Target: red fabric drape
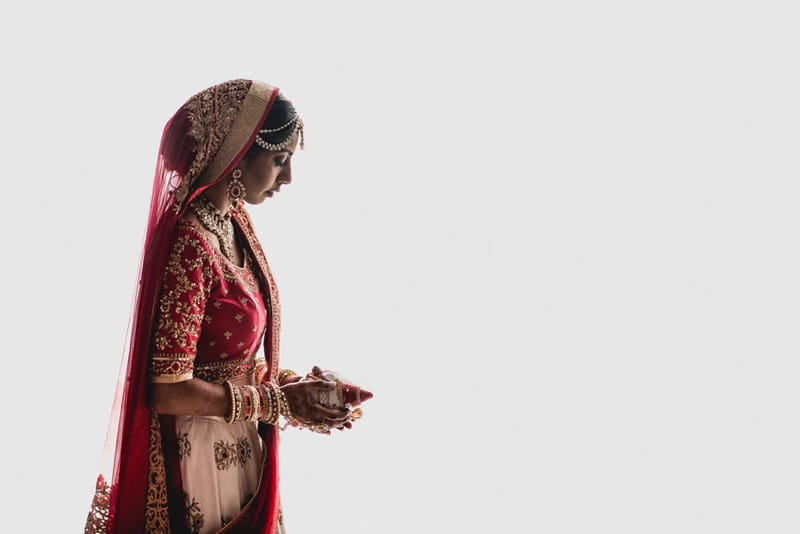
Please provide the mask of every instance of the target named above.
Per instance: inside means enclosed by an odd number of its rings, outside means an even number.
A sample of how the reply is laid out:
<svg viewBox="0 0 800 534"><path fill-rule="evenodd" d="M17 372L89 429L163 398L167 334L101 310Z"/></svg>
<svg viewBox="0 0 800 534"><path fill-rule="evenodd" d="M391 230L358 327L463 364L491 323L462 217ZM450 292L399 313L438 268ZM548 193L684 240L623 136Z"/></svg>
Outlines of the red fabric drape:
<svg viewBox="0 0 800 534"><path fill-rule="evenodd" d="M192 140L188 134L192 126L185 105L169 121L164 128L156 166L136 296L134 301L130 326L130 343L114 406L110 439L114 447L113 472L108 510L107 533L144 533L147 513L145 505L149 479L154 474L149 472L152 431L147 369L157 298L173 232L188 203L205 189L229 174L250 146L257 132L257 127L252 131L234 159L218 176L204 186L194 188L178 210L174 192L186 175L194 157ZM275 426L260 429L267 446L266 462L259 491L237 520L223 530L231 532L261 532L273 534L277 525L278 499L277 433ZM262 124L279 91L276 86L257 120L258 125ZM272 365L271 343L264 341L267 361ZM113 417L119 417L115 431ZM266 280L268 273L261 272L262 279Z"/></svg>

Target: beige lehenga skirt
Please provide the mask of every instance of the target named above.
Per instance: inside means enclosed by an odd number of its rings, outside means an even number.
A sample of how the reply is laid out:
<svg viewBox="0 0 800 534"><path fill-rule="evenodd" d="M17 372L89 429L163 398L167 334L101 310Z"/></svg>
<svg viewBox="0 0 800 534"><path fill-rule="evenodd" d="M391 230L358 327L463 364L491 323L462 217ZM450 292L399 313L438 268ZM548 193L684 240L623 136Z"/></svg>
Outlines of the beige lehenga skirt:
<svg viewBox="0 0 800 534"><path fill-rule="evenodd" d="M175 420L178 445L178 453L186 502L186 517L190 532L194 534L215 533L236 516L253 495L258 486L265 449L255 423L242 422L227 424L222 417L210 416L176 416ZM285 534L281 513L276 534Z"/></svg>

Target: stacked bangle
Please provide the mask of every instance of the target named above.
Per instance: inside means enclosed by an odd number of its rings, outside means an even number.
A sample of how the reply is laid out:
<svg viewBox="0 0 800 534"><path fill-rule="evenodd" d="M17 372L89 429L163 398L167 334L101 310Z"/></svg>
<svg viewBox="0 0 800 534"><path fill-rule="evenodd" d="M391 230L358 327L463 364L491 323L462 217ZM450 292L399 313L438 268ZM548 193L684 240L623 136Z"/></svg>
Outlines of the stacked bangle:
<svg viewBox="0 0 800 534"><path fill-rule="evenodd" d="M285 417L287 420L291 420L292 415L289 409L289 405L288 400L285 394L281 389L276 386L277 395L278 395L281 415Z"/></svg>
<svg viewBox="0 0 800 534"><path fill-rule="evenodd" d="M235 406L236 408L234 416L234 421L240 421L242 417L242 413L243 397L242 392L240 387L234 387L234 392Z"/></svg>
<svg viewBox="0 0 800 534"><path fill-rule="evenodd" d="M231 382L226 380L223 384L226 387L230 401L231 406L229 414L225 418L225 423L231 424L235 422L236 407L235 398L234 387Z"/></svg>
<svg viewBox="0 0 800 534"><path fill-rule="evenodd" d="M247 388L247 386L241 386L239 390L240 390L243 400L243 408L242 413L241 420L248 421L253 413L253 400L250 392Z"/></svg>
<svg viewBox="0 0 800 534"><path fill-rule="evenodd" d="M271 404L271 397L269 387L261 383L258 387L261 398L262 406L262 411L261 420L266 421L270 419L272 413Z"/></svg>
<svg viewBox="0 0 800 534"><path fill-rule="evenodd" d="M265 385L269 388L270 408L270 412L269 417L264 420L267 424L277 424L281 414L280 405L280 398L279 396L280 390L276 384L272 382L269 382Z"/></svg>
<svg viewBox="0 0 800 534"><path fill-rule="evenodd" d="M254 422L259 420L263 415L261 404L261 393L258 389L253 386L246 386L251 393L253 401L253 411L251 416L247 421Z"/></svg>
<svg viewBox="0 0 800 534"><path fill-rule="evenodd" d="M225 420L229 425L240 421L253 422L261 421L273 425L277 424L281 416L289 420L293 419L285 393L273 382L268 382L257 387L250 385L237 386L226 380L223 384L227 391L230 400L231 408Z"/></svg>
<svg viewBox="0 0 800 534"><path fill-rule="evenodd" d="M279 371L278 378L278 384L282 384L285 378L291 376L297 376L297 374L294 370L290 369L282 369Z"/></svg>

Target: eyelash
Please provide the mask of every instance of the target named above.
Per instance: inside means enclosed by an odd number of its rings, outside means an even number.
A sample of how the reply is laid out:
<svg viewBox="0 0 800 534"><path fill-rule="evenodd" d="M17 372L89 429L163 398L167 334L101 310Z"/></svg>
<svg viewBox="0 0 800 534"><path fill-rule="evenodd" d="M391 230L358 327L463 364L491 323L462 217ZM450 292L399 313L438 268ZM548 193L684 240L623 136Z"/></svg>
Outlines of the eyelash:
<svg viewBox="0 0 800 534"><path fill-rule="evenodd" d="M278 159L275 159L275 162L276 166L282 167L285 166L286 162L287 162L288 158L282 160Z"/></svg>

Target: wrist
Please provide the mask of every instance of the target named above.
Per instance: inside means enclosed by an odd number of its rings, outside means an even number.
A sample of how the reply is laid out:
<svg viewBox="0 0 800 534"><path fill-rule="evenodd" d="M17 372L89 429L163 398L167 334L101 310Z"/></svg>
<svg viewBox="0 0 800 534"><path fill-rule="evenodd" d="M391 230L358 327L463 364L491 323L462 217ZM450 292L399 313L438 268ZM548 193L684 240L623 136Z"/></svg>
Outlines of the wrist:
<svg viewBox="0 0 800 534"><path fill-rule="evenodd" d="M296 382L299 378L294 370L290 369L281 369L278 374L278 384L282 386L291 383Z"/></svg>

